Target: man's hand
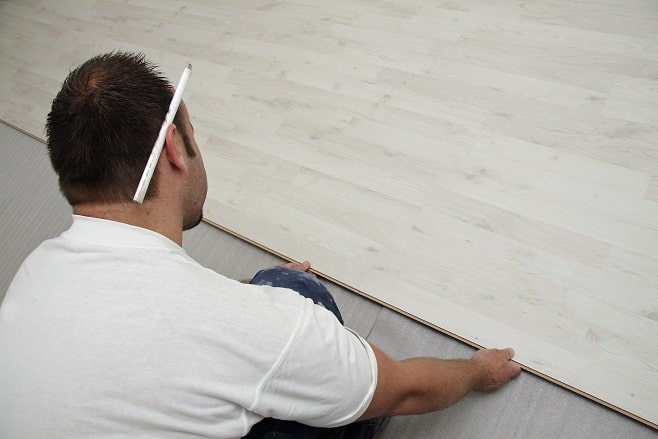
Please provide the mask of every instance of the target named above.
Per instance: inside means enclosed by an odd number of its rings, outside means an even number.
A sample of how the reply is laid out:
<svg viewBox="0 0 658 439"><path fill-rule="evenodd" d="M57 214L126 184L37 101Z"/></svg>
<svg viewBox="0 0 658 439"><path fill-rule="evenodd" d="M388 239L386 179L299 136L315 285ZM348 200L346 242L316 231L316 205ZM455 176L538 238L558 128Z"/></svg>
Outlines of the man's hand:
<svg viewBox="0 0 658 439"><path fill-rule="evenodd" d="M499 388L520 374L521 370L519 365L511 361L514 356L514 351L511 347L506 349L485 349L477 351L472 357L472 360L481 367L480 378L472 390L480 392L487 392L495 390Z"/></svg>
<svg viewBox="0 0 658 439"><path fill-rule="evenodd" d="M299 263L295 262L291 262L280 265L281 267L299 271L306 272L310 269L310 262L306 261Z"/></svg>

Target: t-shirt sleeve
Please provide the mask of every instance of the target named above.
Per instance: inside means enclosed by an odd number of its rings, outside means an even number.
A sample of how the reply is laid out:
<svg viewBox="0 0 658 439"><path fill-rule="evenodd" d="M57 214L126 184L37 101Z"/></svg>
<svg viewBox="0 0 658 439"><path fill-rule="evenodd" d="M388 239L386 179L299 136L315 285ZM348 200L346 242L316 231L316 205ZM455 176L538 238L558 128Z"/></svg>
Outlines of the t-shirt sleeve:
<svg viewBox="0 0 658 439"><path fill-rule="evenodd" d="M295 330L281 355L261 385L254 406L249 409L266 417L295 420L312 426L333 427L351 423L363 414L371 402L377 383L377 365L374 353L368 343L353 331L341 325L332 313L306 299L304 306Z"/></svg>

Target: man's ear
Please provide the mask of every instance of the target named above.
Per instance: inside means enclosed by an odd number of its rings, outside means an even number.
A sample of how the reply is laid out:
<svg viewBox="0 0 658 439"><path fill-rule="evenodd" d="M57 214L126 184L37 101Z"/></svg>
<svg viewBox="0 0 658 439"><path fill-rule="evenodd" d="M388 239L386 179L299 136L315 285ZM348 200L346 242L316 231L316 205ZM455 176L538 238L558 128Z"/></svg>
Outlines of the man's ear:
<svg viewBox="0 0 658 439"><path fill-rule="evenodd" d="M181 144L177 143L178 129L175 124L171 123L167 129L165 139L165 143L163 149L163 154L172 166L181 170L186 170L187 166L184 159Z"/></svg>

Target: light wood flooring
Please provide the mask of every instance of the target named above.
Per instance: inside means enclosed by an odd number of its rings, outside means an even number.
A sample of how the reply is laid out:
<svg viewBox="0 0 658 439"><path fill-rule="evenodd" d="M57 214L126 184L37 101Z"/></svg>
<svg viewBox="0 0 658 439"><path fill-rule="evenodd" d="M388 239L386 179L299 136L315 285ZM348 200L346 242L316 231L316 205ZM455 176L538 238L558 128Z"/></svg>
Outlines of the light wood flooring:
<svg viewBox="0 0 658 439"><path fill-rule="evenodd" d="M292 260L310 259L316 271L395 309L478 346L514 346L518 360L527 368L655 427L658 422L658 23L657 1L556 1L492 0L289 1L133 0L68 1L0 0L0 118L41 137L49 104L68 70L93 55L115 49L144 51L175 83L188 61L195 67L185 95L211 180L206 219Z"/></svg>

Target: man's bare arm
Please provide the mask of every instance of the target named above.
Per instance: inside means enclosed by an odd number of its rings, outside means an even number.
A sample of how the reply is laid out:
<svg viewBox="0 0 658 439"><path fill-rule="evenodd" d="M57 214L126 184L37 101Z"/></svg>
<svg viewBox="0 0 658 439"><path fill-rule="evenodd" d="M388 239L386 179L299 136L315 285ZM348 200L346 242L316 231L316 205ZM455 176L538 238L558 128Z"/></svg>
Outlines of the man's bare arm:
<svg viewBox="0 0 658 439"><path fill-rule="evenodd" d="M477 351L470 360L444 360L429 358L416 358L400 361L393 360L375 346L371 345L378 363L378 382L372 402L361 419L367 419L380 416L389 416L430 412L444 408L455 403L470 391L489 391L497 389L519 374L521 370L517 364L510 362L514 354L513 349L497 350L492 349ZM300 263L292 262L281 265L282 267L306 272L310 269L310 263L305 261Z"/></svg>
<svg viewBox="0 0 658 439"><path fill-rule="evenodd" d="M391 416L403 414L415 414L436 411L454 404L471 391L485 392L495 390L520 374L521 370L517 364L510 361L515 352L510 348L501 350L494 349L482 350L475 353L470 360L445 360L430 358L414 358L396 362L376 347L372 346L378 362L378 382L373 399L361 419L367 419L380 416Z"/></svg>

